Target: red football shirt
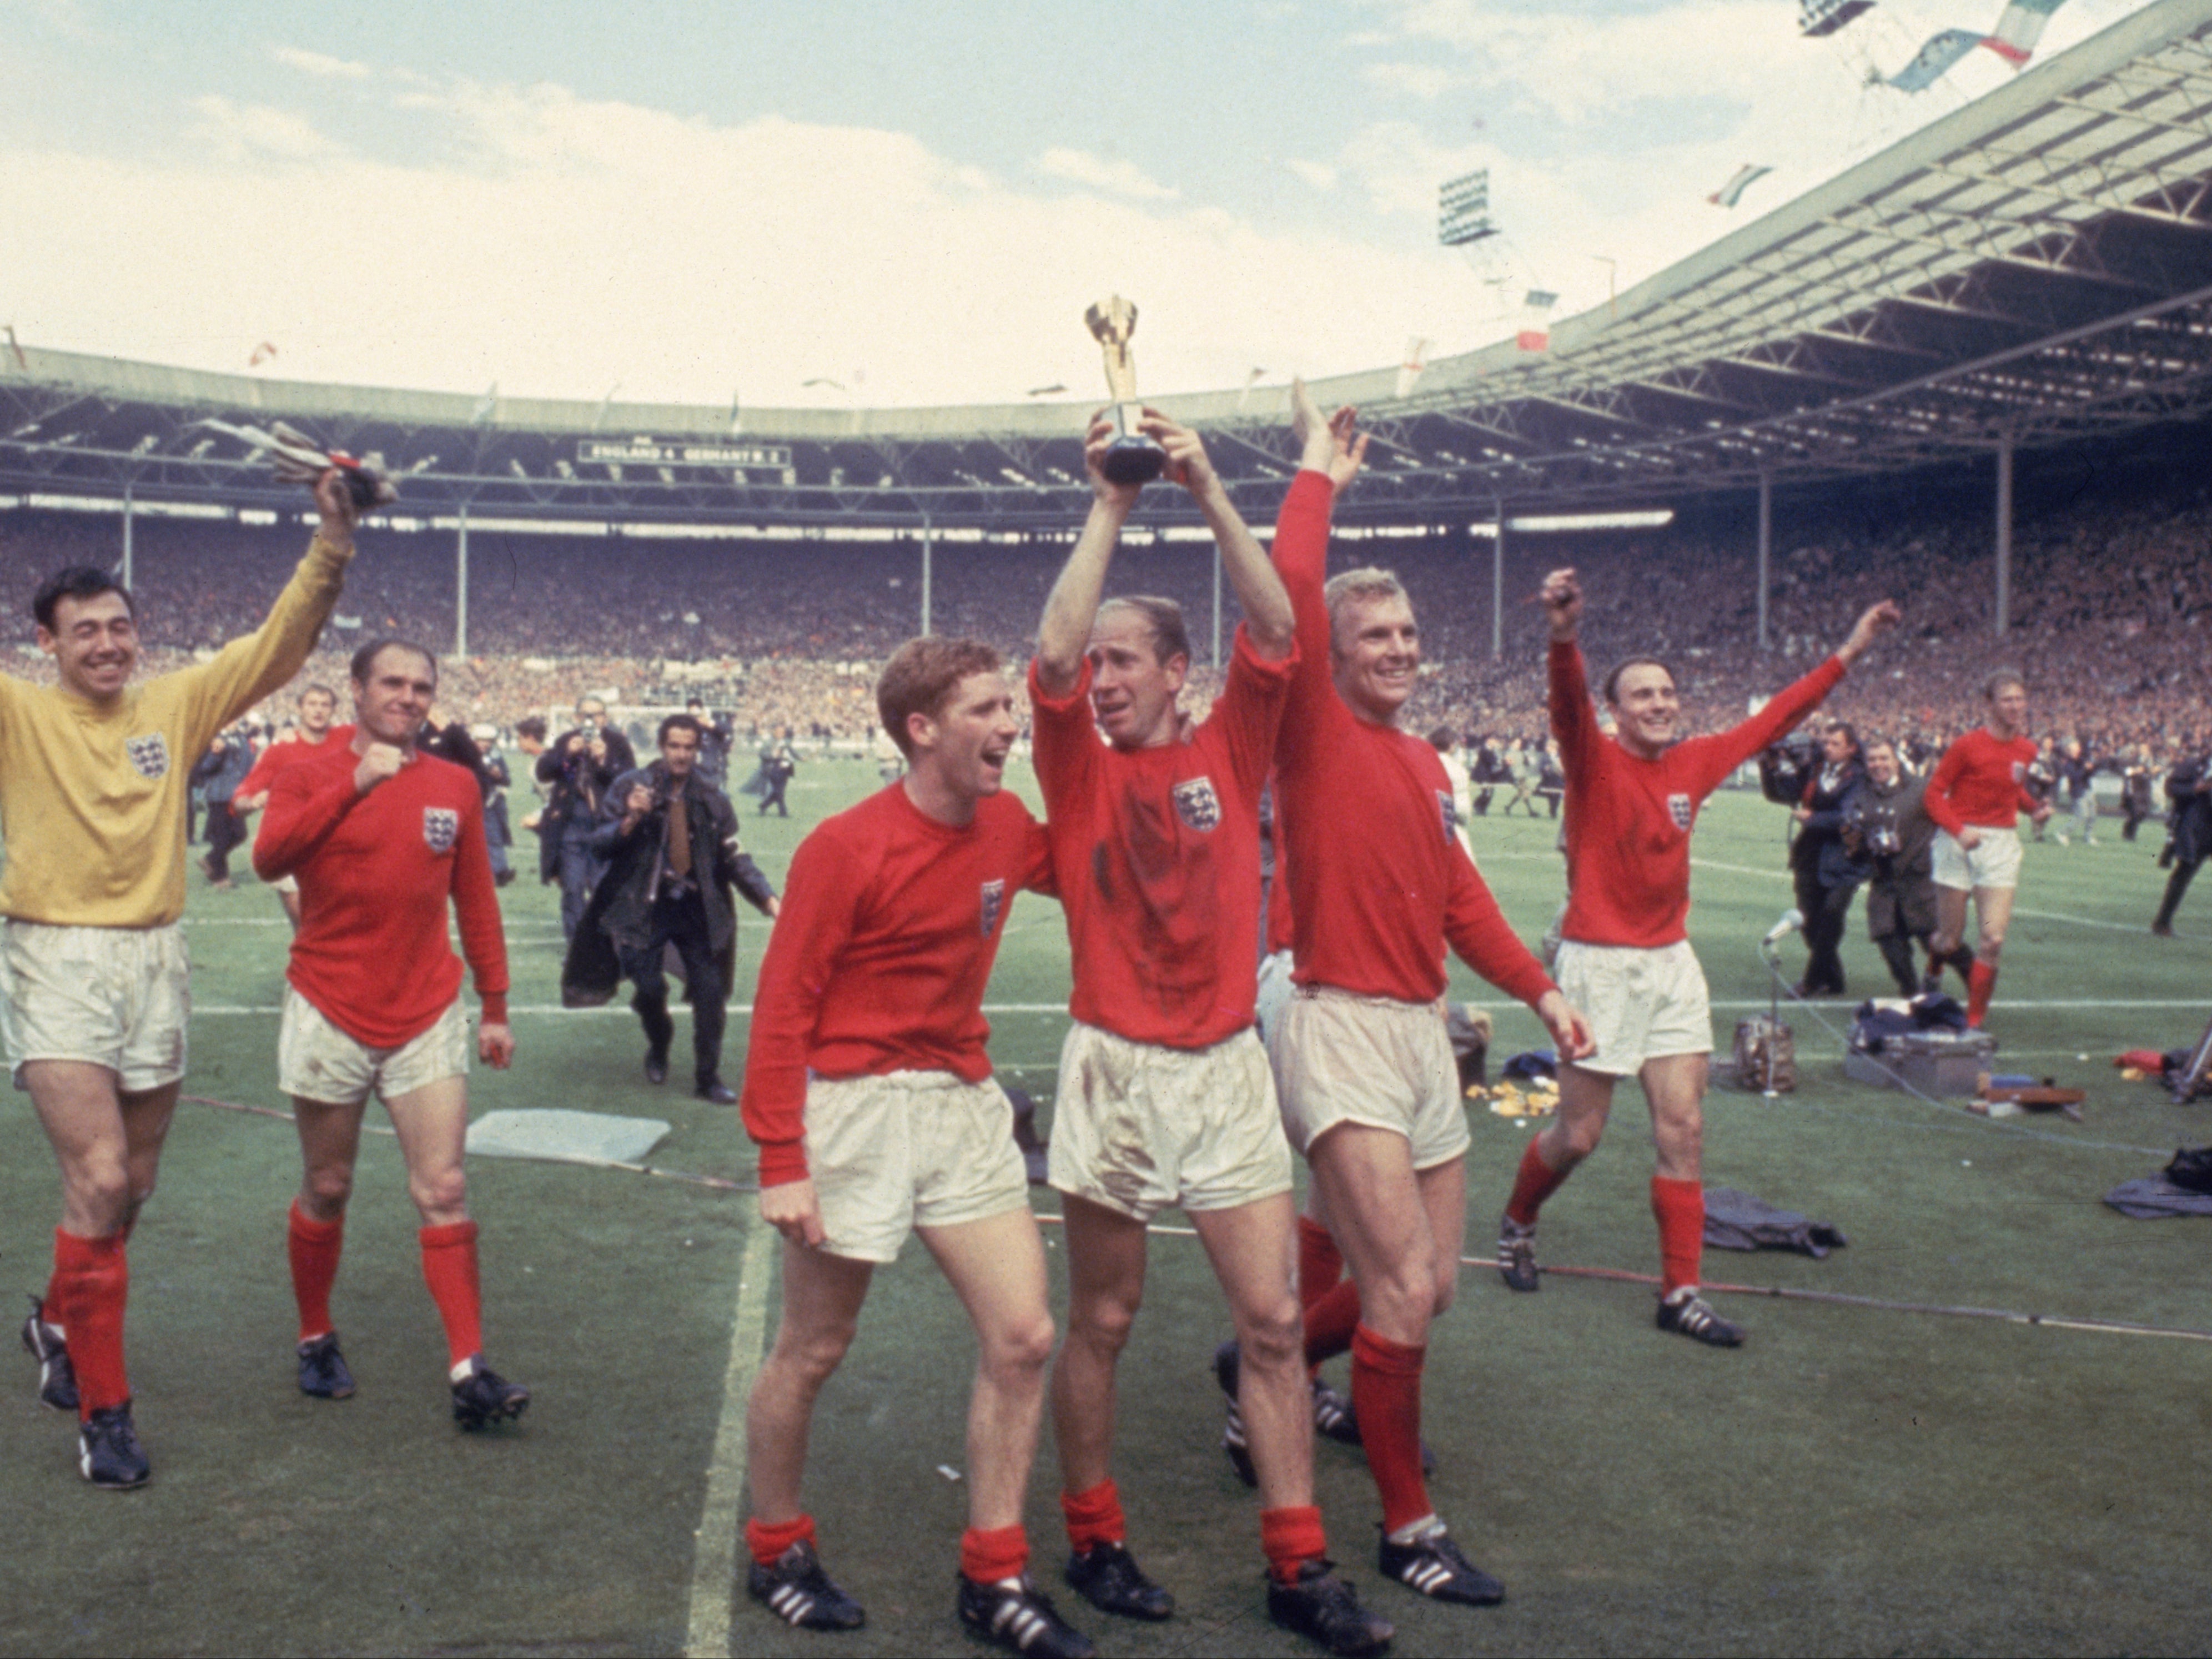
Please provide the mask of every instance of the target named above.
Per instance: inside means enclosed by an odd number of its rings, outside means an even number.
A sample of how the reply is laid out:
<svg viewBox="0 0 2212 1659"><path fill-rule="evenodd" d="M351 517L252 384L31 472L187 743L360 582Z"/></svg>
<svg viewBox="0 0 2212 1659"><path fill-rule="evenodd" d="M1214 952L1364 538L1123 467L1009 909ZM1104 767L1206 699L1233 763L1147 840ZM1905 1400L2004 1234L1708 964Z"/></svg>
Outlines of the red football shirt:
<svg viewBox="0 0 2212 1659"><path fill-rule="evenodd" d="M1452 789L1435 748L1407 732L1358 718L1338 695L1332 679L1329 620L1323 590L1332 489L1325 474L1304 469L1293 482L1280 513L1273 552L1297 613L1297 659L1276 747L1278 825L1287 855L1297 981L1417 1003L1433 1001L1444 993L1446 942L1481 976L1516 999L1532 1004L1554 987L1540 963L1514 933L1455 835Z"/></svg>
<svg viewBox="0 0 2212 1659"><path fill-rule="evenodd" d="M948 1071L973 1084L991 1075L981 1002L1013 897L1022 889L1051 892L1050 858L1043 830L1011 792L983 798L970 824L955 829L926 816L896 783L816 826L795 853L772 938L762 960L746 1066L742 1111L747 1131L762 1149L760 1180L768 1186L805 1178L804 1111L809 1073L836 1079L908 1070Z"/></svg>
<svg viewBox="0 0 2212 1659"><path fill-rule="evenodd" d="M296 738L289 741L271 742L259 755L237 788L237 797L253 797L269 790L277 772L287 766L349 747L356 729L351 723L333 726L319 743Z"/></svg>
<svg viewBox="0 0 2212 1659"><path fill-rule="evenodd" d="M1116 750L1101 740L1089 699L1092 670L1087 659L1066 697L1047 696L1032 662L1028 686L1034 713L1035 763L1047 805L1047 832L1071 941L1074 977L1070 1011L1077 1019L1131 1040L1184 1049L1210 1048L1253 1024L1260 906L1258 806L1294 661L1261 659L1240 625L1224 690L1191 740L1138 750Z"/></svg>
<svg viewBox="0 0 2212 1659"><path fill-rule="evenodd" d="M1599 730L1581 652L1574 642L1554 641L1549 659L1551 720L1565 778L1565 825L1571 893L1562 937L1594 945L1660 947L1685 939L1690 904L1690 840L1700 805L1735 769L1804 718L1844 677L1844 665L1834 656L1776 696L1755 715L1725 732L1682 740L1654 759L1641 759Z"/></svg>
<svg viewBox="0 0 2212 1659"><path fill-rule="evenodd" d="M2038 754L2037 744L2025 736L2002 742L1984 727L1977 727L1948 746L1930 777L1923 799L1928 816L1936 825L1955 836L1967 826L2013 829L2018 812L2034 812L2040 805L2025 787L2025 779Z"/></svg>
<svg viewBox="0 0 2212 1659"><path fill-rule="evenodd" d="M448 943L448 898L458 913L462 943L488 1022L504 1023L509 984L501 921L484 836L481 793L472 773L450 763L420 753L396 775L362 795L353 782L358 757L349 746L287 765L276 772L253 855L255 872L266 880L293 873L299 881L302 919L293 942L288 979L331 1023L368 1048L400 1047L434 1024L459 993L463 966Z"/></svg>

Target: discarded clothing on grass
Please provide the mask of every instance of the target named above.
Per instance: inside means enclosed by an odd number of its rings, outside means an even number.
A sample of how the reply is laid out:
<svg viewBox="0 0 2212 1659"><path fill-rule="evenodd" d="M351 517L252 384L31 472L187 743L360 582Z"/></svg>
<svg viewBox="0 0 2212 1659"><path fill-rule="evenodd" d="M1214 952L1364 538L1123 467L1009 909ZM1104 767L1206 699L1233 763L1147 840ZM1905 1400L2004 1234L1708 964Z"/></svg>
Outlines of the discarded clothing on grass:
<svg viewBox="0 0 2212 1659"><path fill-rule="evenodd" d="M1848 1241L1837 1227L1779 1207L1732 1188L1720 1187L1705 1189L1704 1243L1715 1248L1742 1251L1763 1249L1790 1250L1821 1259L1833 1249L1848 1247Z"/></svg>
<svg viewBox="0 0 2212 1659"><path fill-rule="evenodd" d="M1556 1079L1559 1063L1556 1050L1544 1049L1518 1053L1506 1061L1502 1073L1504 1079L1526 1083Z"/></svg>
<svg viewBox="0 0 2212 1659"><path fill-rule="evenodd" d="M2212 1215L2212 1193L2195 1191L2175 1184L2161 1173L2126 1181L2105 1195L2104 1203L2130 1218L2154 1219L2197 1215Z"/></svg>
<svg viewBox="0 0 2212 1659"><path fill-rule="evenodd" d="M1966 1029L1966 1011L1952 998L1941 993L1925 994L1909 1001L1885 999L1870 1000L1858 1006L1848 1038L1850 1048L1867 1053L1879 1054L1891 1040L1930 1031L1962 1032Z"/></svg>

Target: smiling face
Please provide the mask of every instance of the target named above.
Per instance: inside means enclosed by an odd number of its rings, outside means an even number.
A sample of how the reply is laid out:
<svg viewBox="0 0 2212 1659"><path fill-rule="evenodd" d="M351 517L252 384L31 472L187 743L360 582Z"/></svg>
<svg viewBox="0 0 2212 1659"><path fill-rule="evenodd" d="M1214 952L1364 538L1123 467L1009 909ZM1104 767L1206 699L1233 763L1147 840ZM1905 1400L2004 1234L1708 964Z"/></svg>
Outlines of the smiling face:
<svg viewBox="0 0 2212 1659"><path fill-rule="evenodd" d="M1887 743L1871 743L1866 747L1864 757L1869 774L1875 783L1886 788L1895 781L1899 775L1898 761L1893 747Z"/></svg>
<svg viewBox="0 0 2212 1659"><path fill-rule="evenodd" d="M90 701L105 703L119 696L137 662L140 643L130 605L121 592L111 590L83 599L64 595L54 604L54 628L38 627L37 644L55 659L63 687Z"/></svg>
<svg viewBox="0 0 2212 1659"><path fill-rule="evenodd" d="M1145 614L1133 608L1115 607L1101 611L1086 653L1092 672L1091 698L1096 720L1110 743L1123 750L1167 744L1177 736L1176 699L1187 679L1188 660L1179 653L1164 663L1159 659L1158 634Z"/></svg>
<svg viewBox="0 0 2212 1659"><path fill-rule="evenodd" d="M1333 614L1331 648L1333 678L1339 694L1357 715L1376 723L1389 725L1415 688L1420 660L1419 635L1410 603L1401 592L1346 598Z"/></svg>
<svg viewBox="0 0 2212 1659"><path fill-rule="evenodd" d="M1610 703L1614 716L1618 738L1625 748L1642 758L1654 758L1674 739L1680 716L1679 696L1671 673L1661 664L1637 661L1620 671Z"/></svg>
<svg viewBox="0 0 2212 1659"><path fill-rule="evenodd" d="M402 646L390 646L379 652L369 664L367 678L352 681L357 727L372 740L405 747L413 744L435 699L435 665L419 653Z"/></svg>
<svg viewBox="0 0 2212 1659"><path fill-rule="evenodd" d="M2027 718L2028 696L2025 686L2017 681L2008 680L1998 683L1988 696L1990 729L2001 739L2008 739L2023 733Z"/></svg>
<svg viewBox="0 0 2212 1659"><path fill-rule="evenodd" d="M929 773L933 782L955 799L970 805L1000 790L1008 754L1019 732L1012 690L1003 672L977 672L960 678L934 715L918 714L908 716L908 729L915 771Z"/></svg>

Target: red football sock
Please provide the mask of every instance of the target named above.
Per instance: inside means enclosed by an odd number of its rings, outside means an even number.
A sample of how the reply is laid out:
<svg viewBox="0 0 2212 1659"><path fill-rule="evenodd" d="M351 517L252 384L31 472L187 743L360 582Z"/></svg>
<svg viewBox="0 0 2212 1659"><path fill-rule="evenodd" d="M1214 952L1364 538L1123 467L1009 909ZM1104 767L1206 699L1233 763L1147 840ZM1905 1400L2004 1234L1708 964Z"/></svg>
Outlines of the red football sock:
<svg viewBox="0 0 2212 1659"><path fill-rule="evenodd" d="M1682 1287L1698 1285L1705 1217L1704 1193L1699 1181L1674 1180L1655 1176L1650 1182L1651 1205L1658 1226L1662 1270L1662 1296L1669 1296Z"/></svg>
<svg viewBox="0 0 2212 1659"><path fill-rule="evenodd" d="M773 1566L787 1549L802 1540L812 1541L816 1537L813 1516L803 1513L792 1521L770 1524L750 1517L745 1523L746 1543L755 1562L764 1567Z"/></svg>
<svg viewBox="0 0 2212 1659"><path fill-rule="evenodd" d="M300 1313L300 1340L305 1342L330 1332L333 1328L329 1304L330 1294L339 1264L343 1243L343 1215L325 1223L307 1215L295 1199L289 1214L288 1249L294 1288Z"/></svg>
<svg viewBox="0 0 2212 1659"><path fill-rule="evenodd" d="M1304 1562L1326 1558L1327 1546L1321 1511L1316 1505L1263 1509L1261 1514L1261 1543L1272 1575L1279 1583L1293 1583Z"/></svg>
<svg viewBox="0 0 2212 1659"><path fill-rule="evenodd" d="M467 1222L422 1228L419 1236L425 1279L443 1322L448 1341L450 1363L455 1365L482 1352L481 1308L476 1223Z"/></svg>
<svg viewBox="0 0 2212 1659"><path fill-rule="evenodd" d="M1328 1230L1309 1217L1300 1215L1297 1222L1298 1245L1298 1293L1302 1305L1309 1309L1343 1278L1344 1259Z"/></svg>
<svg viewBox="0 0 2212 1659"><path fill-rule="evenodd" d="M975 1583L989 1584L1020 1576L1025 1568L1030 1551L1023 1525L1018 1524L986 1531L969 1527L963 1532L960 1550L962 1574Z"/></svg>
<svg viewBox="0 0 2212 1659"><path fill-rule="evenodd" d="M81 1418L87 1419L95 1412L129 1403L131 1397L125 1360L123 1328L128 1291L128 1268L124 1241L119 1235L87 1239L56 1228L54 1285L58 1291L58 1320L68 1333L70 1352L78 1383Z"/></svg>
<svg viewBox="0 0 2212 1659"><path fill-rule="evenodd" d="M1553 1170L1540 1152L1540 1138L1530 1139L1521 1161L1505 1214L1515 1224L1525 1229L1535 1226L1540 1206L1564 1182L1571 1170Z"/></svg>
<svg viewBox="0 0 2212 1659"><path fill-rule="evenodd" d="M1434 1513L1423 1476L1419 1433L1421 1376L1426 1348L1403 1345L1382 1337L1363 1324L1357 1328L1351 1343L1353 1409L1362 1431L1362 1442L1382 1503L1384 1532L1394 1532Z"/></svg>
<svg viewBox="0 0 2212 1659"><path fill-rule="evenodd" d="M1352 1347L1360 1313L1357 1281L1345 1278L1304 1310L1304 1357L1308 1366L1315 1366Z"/></svg>
<svg viewBox="0 0 2212 1659"><path fill-rule="evenodd" d="M1126 1523L1115 1481L1109 1478L1079 1493L1061 1492L1060 1499L1073 1549L1079 1553L1087 1553L1096 1544L1121 1544L1126 1538Z"/></svg>
<svg viewBox="0 0 2212 1659"><path fill-rule="evenodd" d="M1968 975L1968 1026L1978 1030L1982 1026L1990 1005L1998 971L1996 966L1977 958Z"/></svg>

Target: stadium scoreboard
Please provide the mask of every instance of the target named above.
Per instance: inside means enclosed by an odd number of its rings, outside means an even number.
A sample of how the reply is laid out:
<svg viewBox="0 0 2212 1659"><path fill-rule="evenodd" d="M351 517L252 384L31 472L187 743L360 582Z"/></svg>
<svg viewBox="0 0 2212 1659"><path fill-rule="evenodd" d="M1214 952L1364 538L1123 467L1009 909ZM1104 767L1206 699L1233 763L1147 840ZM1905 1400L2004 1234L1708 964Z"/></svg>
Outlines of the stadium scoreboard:
<svg viewBox="0 0 2212 1659"><path fill-rule="evenodd" d="M793 452L787 446L666 441L643 436L621 441L580 440L575 458L579 463L678 467L684 466L786 471L793 468Z"/></svg>

